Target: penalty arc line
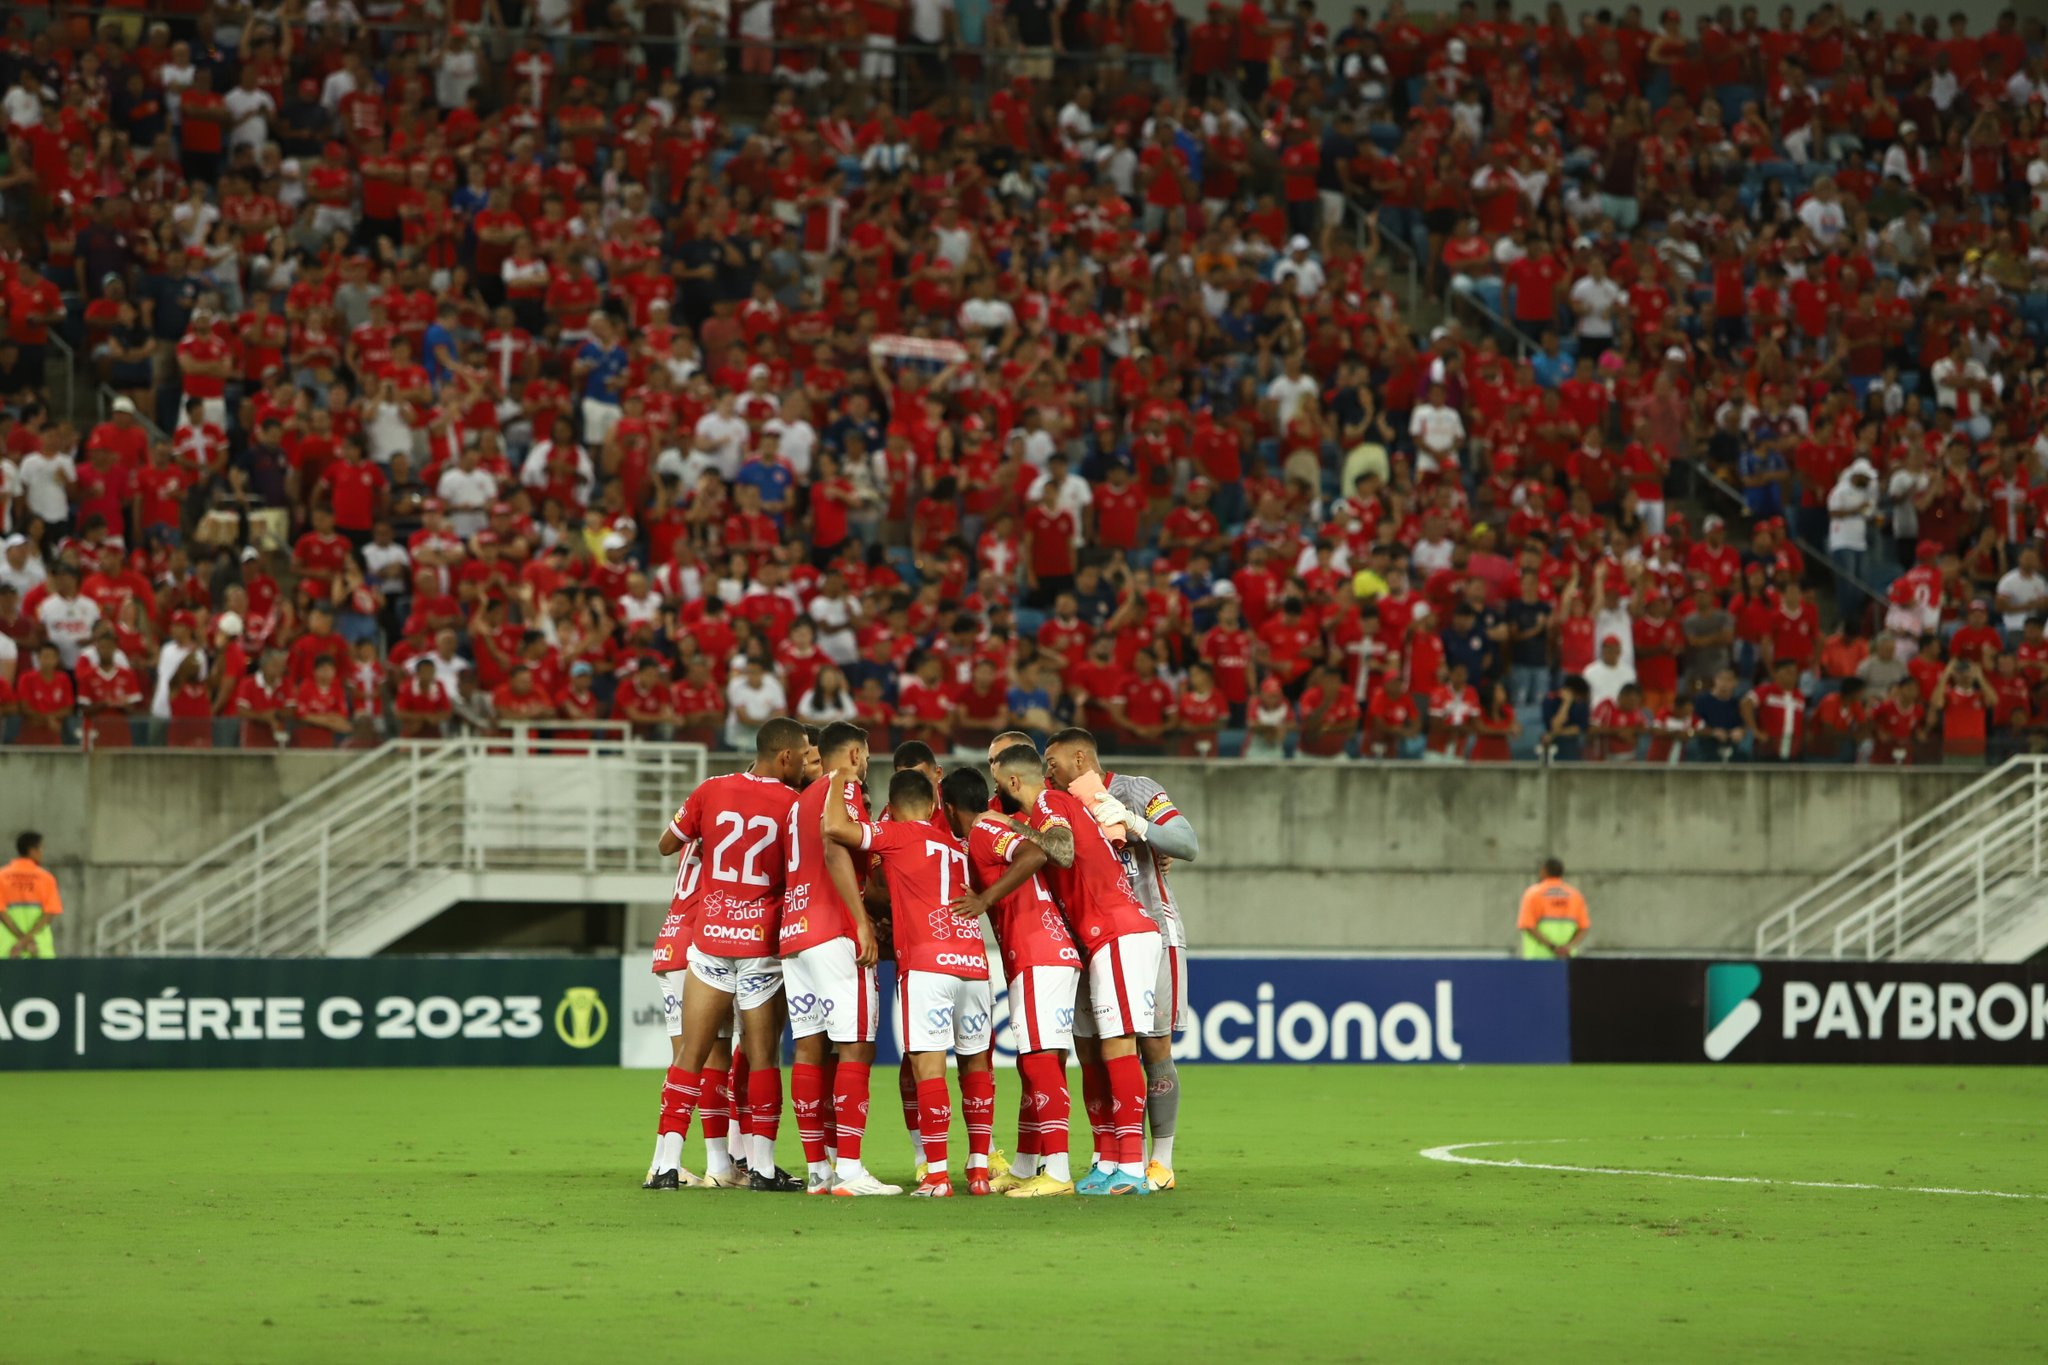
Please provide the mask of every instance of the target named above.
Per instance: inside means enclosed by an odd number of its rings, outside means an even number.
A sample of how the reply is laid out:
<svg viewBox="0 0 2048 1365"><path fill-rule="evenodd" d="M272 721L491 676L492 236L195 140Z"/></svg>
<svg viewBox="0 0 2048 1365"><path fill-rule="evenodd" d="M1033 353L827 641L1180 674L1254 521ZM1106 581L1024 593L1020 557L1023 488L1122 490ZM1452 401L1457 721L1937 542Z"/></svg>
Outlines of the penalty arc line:
<svg viewBox="0 0 2048 1365"><path fill-rule="evenodd" d="M1942 1187L1897 1186L1868 1183L1820 1181L1672 1172L1657 1170L1525 1161L1520 1159L1494 1159L1461 1155L1475 1149L1581 1142L1591 1140L1566 1138L1541 1140L1502 1140L1453 1144L1423 1149L1419 1154L1426 1159L1458 1165L1525 1170L1678 1180L1691 1182L1792 1187L1796 1188L1892 1192L2020 1200L2048 1199L2048 1194Z"/></svg>

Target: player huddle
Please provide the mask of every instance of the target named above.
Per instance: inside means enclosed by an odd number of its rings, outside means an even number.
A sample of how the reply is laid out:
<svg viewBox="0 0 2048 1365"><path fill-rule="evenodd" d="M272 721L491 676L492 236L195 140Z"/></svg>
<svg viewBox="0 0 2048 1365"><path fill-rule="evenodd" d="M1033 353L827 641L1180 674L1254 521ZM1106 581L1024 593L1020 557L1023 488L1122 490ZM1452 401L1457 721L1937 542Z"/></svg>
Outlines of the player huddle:
<svg viewBox="0 0 2048 1365"><path fill-rule="evenodd" d="M951 1197L949 1053L955 1058L968 1142L965 1193L1017 1197L1138 1194L1175 1187L1171 1160L1179 1094L1170 1041L1185 1008L1185 940L1166 874L1170 862L1197 856L1195 833L1155 782L1101 771L1092 735L1076 729L1053 736L1043 757L1020 732L997 737L986 776L971 768L945 773L922 743L897 750L883 818L869 816L867 732L843 722L814 731L786 717L762 725L750 769L700 783L659 838L662 855L680 854L674 899L652 955L673 1045L647 1188L736 1187L850 1197L904 1193L866 1170L862 1156L879 1022L878 959L893 955L904 1057L898 1084L918 1160L914 1197ZM989 916L1007 981L1021 1084L1016 1161L994 1150L993 990L981 919ZM783 1100L780 1052L785 1025L795 1040L789 1084L808 1171L801 1181L774 1164ZM1070 1172L1068 1053L1078 1059L1095 1160L1077 1183ZM700 1179L680 1167L691 1115L702 1116L707 1168Z"/></svg>

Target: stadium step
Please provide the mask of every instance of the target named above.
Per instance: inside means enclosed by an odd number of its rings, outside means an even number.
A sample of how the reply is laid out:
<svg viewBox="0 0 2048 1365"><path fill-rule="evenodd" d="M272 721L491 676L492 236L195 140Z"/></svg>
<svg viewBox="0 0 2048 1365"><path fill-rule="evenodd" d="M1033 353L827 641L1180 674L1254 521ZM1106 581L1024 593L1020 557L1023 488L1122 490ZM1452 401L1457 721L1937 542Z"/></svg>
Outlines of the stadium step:
<svg viewBox="0 0 2048 1365"><path fill-rule="evenodd" d="M655 848L660 831L707 770L704 746L637 742L624 727L583 722L573 732L545 723L515 726L512 735L395 741L354 760L264 820L139 893L107 915L96 925L95 950L102 955L369 956L463 901L546 903L666 903L675 869Z"/></svg>
<svg viewBox="0 0 2048 1365"><path fill-rule="evenodd" d="M1758 956L2006 962L2023 962L2048 949L2048 755L2017 756L1873 846L1869 851L1765 921L1756 932Z"/></svg>

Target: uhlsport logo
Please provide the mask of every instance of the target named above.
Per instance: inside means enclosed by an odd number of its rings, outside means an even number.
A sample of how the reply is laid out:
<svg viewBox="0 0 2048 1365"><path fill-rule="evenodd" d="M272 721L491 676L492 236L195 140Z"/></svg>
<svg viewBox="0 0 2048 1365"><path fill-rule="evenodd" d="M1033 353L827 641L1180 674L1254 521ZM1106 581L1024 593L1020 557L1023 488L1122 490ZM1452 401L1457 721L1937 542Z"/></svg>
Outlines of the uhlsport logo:
<svg viewBox="0 0 2048 1365"><path fill-rule="evenodd" d="M1718 963L1708 966L1706 976L1706 1010L1704 1052L1708 1060L1723 1061L1762 1021L1762 1009L1754 998L1761 985L1762 975L1757 965L1743 963Z"/></svg>
<svg viewBox="0 0 2048 1365"><path fill-rule="evenodd" d="M590 987L573 987L568 989L554 1011L553 1020L555 1031L566 1045L579 1050L588 1049L602 1040L608 1030L609 1016L598 989Z"/></svg>

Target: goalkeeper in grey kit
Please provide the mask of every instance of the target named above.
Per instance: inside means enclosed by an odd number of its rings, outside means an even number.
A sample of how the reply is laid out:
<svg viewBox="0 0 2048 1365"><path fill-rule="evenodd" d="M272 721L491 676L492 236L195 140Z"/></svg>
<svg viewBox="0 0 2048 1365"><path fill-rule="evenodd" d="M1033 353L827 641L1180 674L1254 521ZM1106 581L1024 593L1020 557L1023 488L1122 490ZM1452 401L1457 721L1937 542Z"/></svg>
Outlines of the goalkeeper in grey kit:
<svg viewBox="0 0 2048 1365"><path fill-rule="evenodd" d="M1093 734L1077 727L1054 734L1045 750L1049 782L1063 790L1083 774L1098 774L1114 806L1097 813L1108 823L1124 823L1128 836L1120 851L1140 904L1162 933L1163 947L1150 1027L1140 1029L1138 1041L1148 1083L1147 1120L1153 1140L1147 1175L1153 1189L1174 1189L1173 1152L1180 1092L1172 1051L1173 1034L1186 1027L1186 936L1166 871L1169 861L1193 861L1200 855L1197 833L1156 780L1128 774L1103 772Z"/></svg>

